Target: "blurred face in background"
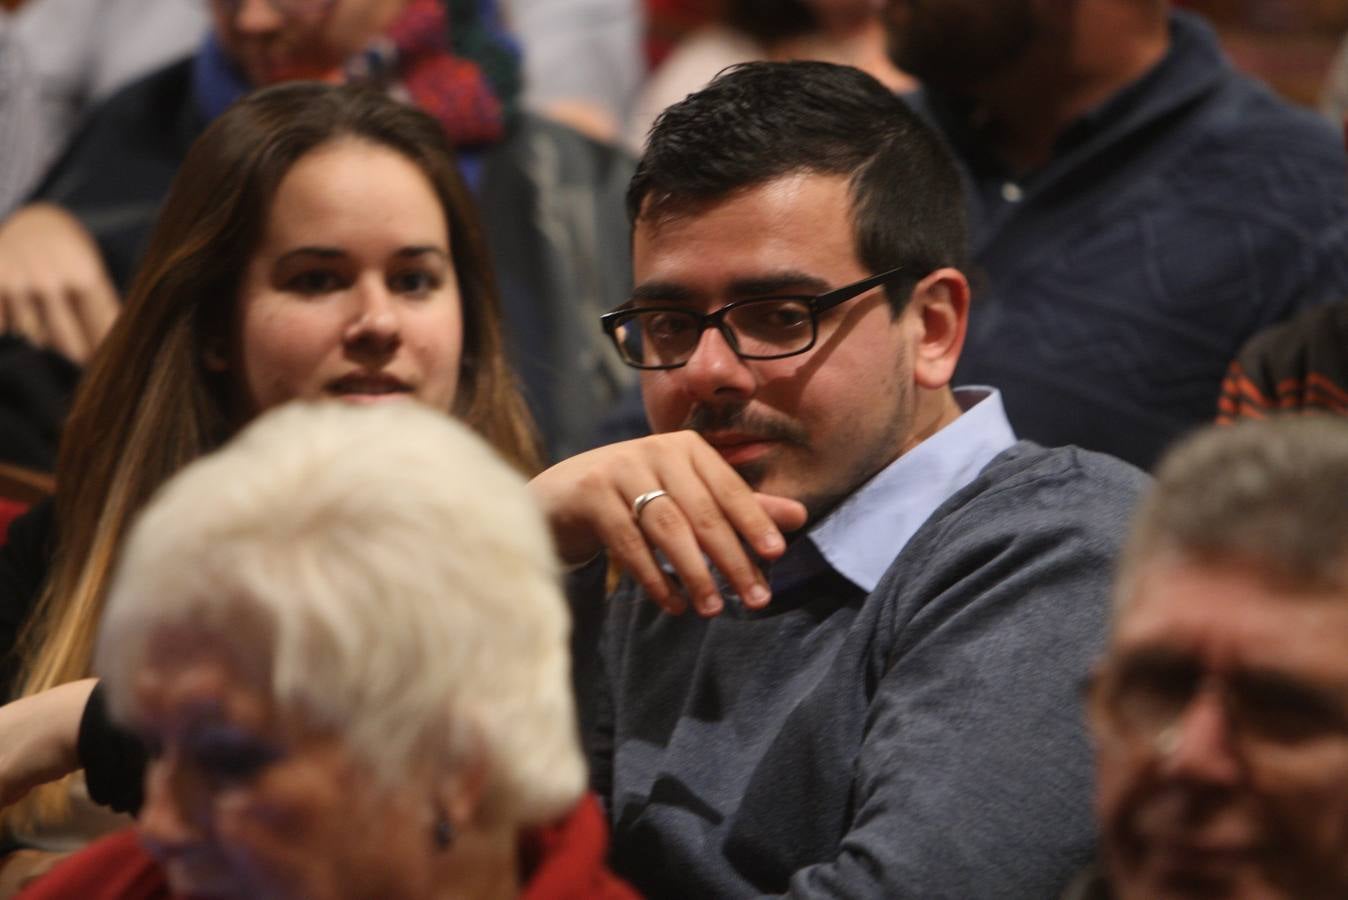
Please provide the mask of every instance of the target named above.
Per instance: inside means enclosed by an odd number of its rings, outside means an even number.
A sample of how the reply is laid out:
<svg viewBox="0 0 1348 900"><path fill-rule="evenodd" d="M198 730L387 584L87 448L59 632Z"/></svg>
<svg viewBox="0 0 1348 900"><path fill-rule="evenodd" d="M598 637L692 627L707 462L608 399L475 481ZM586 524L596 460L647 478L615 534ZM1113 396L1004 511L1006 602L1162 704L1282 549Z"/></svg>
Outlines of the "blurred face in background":
<svg viewBox="0 0 1348 900"><path fill-rule="evenodd" d="M1201 563L1169 555L1141 565L1121 608L1110 648L1093 684L1091 715L1097 748L1098 814L1102 848L1116 896L1128 900L1189 897L1323 899L1348 896L1348 652L1348 599L1340 591L1287 589L1250 565Z"/></svg>
<svg viewBox="0 0 1348 900"><path fill-rule="evenodd" d="M343 63L382 33L405 7L408 0L211 0L213 25L220 44L254 87L290 80L335 80Z"/></svg>
<svg viewBox="0 0 1348 900"><path fill-rule="evenodd" d="M1040 31L1031 0L887 0L884 16L888 32L890 58L895 65L935 89L958 95L994 77L1021 59Z"/></svg>
<svg viewBox="0 0 1348 900"><path fill-rule="evenodd" d="M156 634L136 675L134 726L153 752L145 778L145 802L138 823L143 844L161 863L175 896L218 899L332 900L356 897L430 897L436 848L430 826L430 783L386 787L338 735L304 726L304 717L279 707L262 685L268 682L257 661L243 662L230 641L209 632L162 628Z"/></svg>

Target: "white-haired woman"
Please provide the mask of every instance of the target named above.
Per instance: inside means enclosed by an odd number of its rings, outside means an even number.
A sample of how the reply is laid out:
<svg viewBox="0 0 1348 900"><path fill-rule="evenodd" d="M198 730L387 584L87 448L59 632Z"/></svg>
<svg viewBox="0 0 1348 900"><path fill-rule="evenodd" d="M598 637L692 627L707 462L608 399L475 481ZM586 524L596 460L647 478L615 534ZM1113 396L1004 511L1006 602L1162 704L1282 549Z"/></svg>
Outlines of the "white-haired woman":
<svg viewBox="0 0 1348 900"><path fill-rule="evenodd" d="M603 868L602 816L585 794L585 775L570 692L567 609L560 592L550 534L522 479L470 431L441 413L410 403L365 410L332 403L285 407L263 416L220 451L193 463L166 484L134 525L112 585L95 655L112 711L152 750L138 831L175 895L220 898L630 897ZM35 897L134 895L109 889L133 875L152 885L156 871L127 838L115 836L69 859L32 888Z"/></svg>

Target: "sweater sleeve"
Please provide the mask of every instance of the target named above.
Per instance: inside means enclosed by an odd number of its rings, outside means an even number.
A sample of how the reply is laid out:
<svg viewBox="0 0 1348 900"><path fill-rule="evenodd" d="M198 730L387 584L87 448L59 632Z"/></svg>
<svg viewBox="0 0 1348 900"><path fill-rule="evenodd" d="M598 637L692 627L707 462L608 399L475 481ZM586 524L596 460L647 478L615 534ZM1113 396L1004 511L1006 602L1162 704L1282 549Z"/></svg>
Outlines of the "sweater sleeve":
<svg viewBox="0 0 1348 900"><path fill-rule="evenodd" d="M143 802L143 781L148 758L145 748L134 735L122 729L112 721L107 706L103 687L100 682L91 694L80 723L77 750L80 762L85 771L87 790L93 800L118 812L138 813Z"/></svg>
<svg viewBox="0 0 1348 900"><path fill-rule="evenodd" d="M787 894L794 897L1054 897L1093 853L1092 764L1079 698L1079 688L1105 636L1113 564L1142 475L1121 469L1122 478L1084 478L1073 465L1063 470L984 494L919 534L876 591L891 594L893 642L869 663L877 683L854 768L852 818L834 859L795 872Z"/></svg>

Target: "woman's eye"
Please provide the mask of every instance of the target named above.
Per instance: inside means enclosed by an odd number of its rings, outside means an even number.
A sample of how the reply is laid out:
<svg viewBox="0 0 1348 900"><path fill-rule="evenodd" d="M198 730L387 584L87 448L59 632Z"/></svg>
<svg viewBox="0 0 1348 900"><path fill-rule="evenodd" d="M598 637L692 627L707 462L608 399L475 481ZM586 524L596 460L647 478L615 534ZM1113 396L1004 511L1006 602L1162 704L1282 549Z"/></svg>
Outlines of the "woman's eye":
<svg viewBox="0 0 1348 900"><path fill-rule="evenodd" d="M432 273L424 270L407 270L393 275L390 279L390 289L397 293L423 297L441 286L439 277Z"/></svg>
<svg viewBox="0 0 1348 900"><path fill-rule="evenodd" d="M337 273L329 270L316 269L301 272L288 279L285 283L285 289L292 292L307 295L319 295L333 292L341 288L342 283Z"/></svg>

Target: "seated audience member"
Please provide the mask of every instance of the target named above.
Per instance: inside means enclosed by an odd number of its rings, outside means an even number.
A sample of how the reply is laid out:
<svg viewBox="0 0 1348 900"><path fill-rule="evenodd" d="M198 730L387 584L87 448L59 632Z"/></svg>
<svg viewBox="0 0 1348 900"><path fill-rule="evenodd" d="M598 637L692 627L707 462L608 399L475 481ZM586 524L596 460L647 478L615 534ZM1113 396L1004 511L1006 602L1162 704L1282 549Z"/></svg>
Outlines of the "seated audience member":
<svg viewBox="0 0 1348 900"><path fill-rule="evenodd" d="M631 302L604 319L628 363L638 368L654 437L593 451L555 466L533 481L546 509L584 505L631 577L605 598L601 562L576 573L578 695L595 784L610 812L615 867L642 892L655 896L1045 897L1055 894L1092 853L1090 749L1073 698L1104 636L1111 565L1144 476L1117 460L1073 448L1047 449L1014 439L995 389L950 387L969 308L963 204L957 171L936 136L884 85L855 69L820 63L756 63L736 67L667 112L655 127L630 191L636 281ZM734 522L716 479L726 463L754 490L799 500L810 514L807 532L784 550ZM713 578L697 546L738 530L770 564L723 553ZM655 557L628 550L656 546L701 616L666 616L652 600L678 608L684 603ZM561 534L563 561L576 564L601 547Z"/></svg>
<svg viewBox="0 0 1348 900"><path fill-rule="evenodd" d="M568 619L549 532L522 479L465 427L414 403L359 410L330 402L283 408L263 416L221 450L190 465L168 482L136 520L111 585L95 663L116 716L155 748L137 831L175 896L249 898L628 897L633 895L603 868L603 812L585 792L585 773L569 682ZM125 838L75 856L33 886L27 897L122 898L108 884L153 867Z"/></svg>
<svg viewBox="0 0 1348 900"><path fill-rule="evenodd" d="M1135 526L1118 581L1112 639L1094 680L1089 703L1100 775L1097 801L1104 869L1082 879L1072 898L1277 898L1311 900L1348 897L1348 630L1348 424L1334 417L1312 416L1207 429L1167 455Z"/></svg>
<svg viewBox="0 0 1348 900"><path fill-rule="evenodd" d="M627 143L639 152L651 125L662 110L704 86L724 68L737 63L760 60L812 59L857 66L896 90L912 90L914 82L896 70L885 55L885 33L879 6L871 0L726 0L717 20L684 37L658 68L654 70L637 99L626 132Z"/></svg>
<svg viewBox="0 0 1348 900"><path fill-rule="evenodd" d="M1208 420L1227 365L1250 336L1315 304L1348 296L1348 191L1341 131L1234 71L1209 27L1190 12L1169 12L1165 0L1097 0L1087 3L1035 3L1028 0L888 0L892 60L925 85L912 102L947 136L970 188L975 264L986 276L957 374L959 379L1001 386L1012 424L1020 435L1048 444L1071 443L1112 453L1146 468L1179 433Z"/></svg>
<svg viewBox="0 0 1348 900"><path fill-rule="evenodd" d="M160 69L99 106L28 205L0 225L0 300L10 311L2 326L13 334L0 345L0 385L10 378L23 390L0 392L0 416L10 416L14 433L0 434L0 453L29 466L50 467L69 391L83 364L118 311L117 294L129 285L157 212L190 145L212 119L253 87L291 80L360 81L379 85L432 113L446 129L467 177L482 194L488 249L502 275L505 307L533 407L543 413L550 451L558 455L582 447L622 377L622 367L599 336L589 336L593 317L625 295L630 276L619 197L632 168L627 155L536 117L512 115L518 78L513 57L501 66L503 51L474 19L478 0L455 1L452 24L442 0L210 0L213 29L197 54ZM466 45L477 55L471 59L455 52Z"/></svg>
<svg viewBox="0 0 1348 900"><path fill-rule="evenodd" d="M1229 367L1218 401L1218 423L1228 424L1241 419L1260 419L1279 412L1323 412L1348 416L1348 302L1341 301L1304 312L1291 321L1271 327L1250 340Z"/></svg>
<svg viewBox="0 0 1348 900"><path fill-rule="evenodd" d="M0 79L0 217L6 216L23 201L71 135L82 113L129 81L196 48L207 25L203 5L179 0L103 0L92 4L85 0L6 0L0 3L0 59L5 63Z"/></svg>
<svg viewBox="0 0 1348 900"><path fill-rule="evenodd" d="M640 0L509 0L506 5L509 20L522 45L525 80L523 100L529 107L602 141L616 141L646 71L641 45L643 18Z"/></svg>
<svg viewBox="0 0 1348 900"><path fill-rule="evenodd" d="M338 397L357 404L407 396L461 418L525 472L537 466L527 414L505 361L491 274L479 241L474 212L439 122L378 92L305 83L278 87L252 96L218 119L187 154L124 310L82 382L58 468L56 501L14 522L0 557L0 649L4 693L36 694L89 675L93 635L128 523L159 485L185 464L220 444L257 413L294 398ZM67 817L67 791L41 792L6 822L32 846L67 846L44 839ZM0 739L5 763L65 770L35 743L36 723Z"/></svg>

